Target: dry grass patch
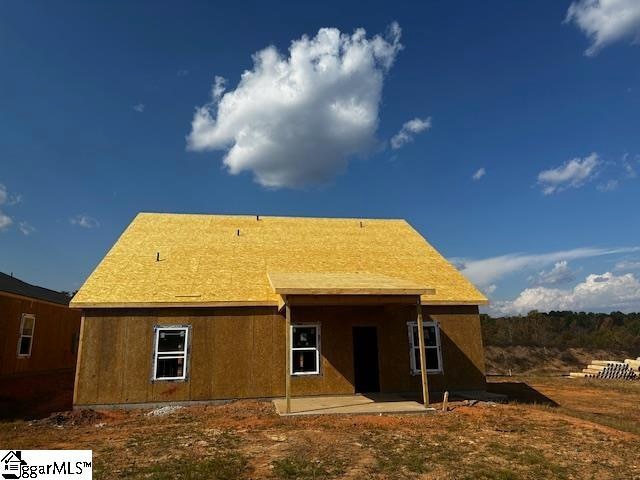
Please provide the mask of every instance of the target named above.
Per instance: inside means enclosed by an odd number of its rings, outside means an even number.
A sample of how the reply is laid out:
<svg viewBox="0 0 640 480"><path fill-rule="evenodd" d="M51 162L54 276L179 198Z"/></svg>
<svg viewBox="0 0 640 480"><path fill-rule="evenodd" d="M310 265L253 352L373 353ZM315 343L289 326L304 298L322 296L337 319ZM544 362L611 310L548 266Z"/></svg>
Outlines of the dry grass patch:
<svg viewBox="0 0 640 480"><path fill-rule="evenodd" d="M269 403L241 401L225 405L184 408L165 417L149 417L142 411L107 411L96 414L66 415L39 422L0 422L0 444L12 448L86 448L94 450L95 479L239 479L248 478L301 479L396 479L418 478L447 479L486 479L595 478L599 479L640 478L640 460L637 454L640 437L633 426L640 424L637 386L618 385L608 390L604 385L568 381L520 378L517 382L526 383L527 391L534 389L560 406L528 404L525 397L513 404L492 406L480 404L470 407L452 402L453 412L420 415L278 417Z"/></svg>

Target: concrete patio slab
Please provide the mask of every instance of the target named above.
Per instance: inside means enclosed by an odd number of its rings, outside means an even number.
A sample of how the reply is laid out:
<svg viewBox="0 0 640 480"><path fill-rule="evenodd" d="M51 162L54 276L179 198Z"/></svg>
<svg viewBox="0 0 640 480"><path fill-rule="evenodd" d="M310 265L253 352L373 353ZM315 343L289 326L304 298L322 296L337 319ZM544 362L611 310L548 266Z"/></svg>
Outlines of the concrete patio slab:
<svg viewBox="0 0 640 480"><path fill-rule="evenodd" d="M273 399L273 403L279 415L284 416L338 414L382 414L389 413L422 414L433 411L433 408L426 408L419 402L397 395L369 395L357 394L355 395L299 397L291 398L291 413L286 413L286 402L284 398Z"/></svg>

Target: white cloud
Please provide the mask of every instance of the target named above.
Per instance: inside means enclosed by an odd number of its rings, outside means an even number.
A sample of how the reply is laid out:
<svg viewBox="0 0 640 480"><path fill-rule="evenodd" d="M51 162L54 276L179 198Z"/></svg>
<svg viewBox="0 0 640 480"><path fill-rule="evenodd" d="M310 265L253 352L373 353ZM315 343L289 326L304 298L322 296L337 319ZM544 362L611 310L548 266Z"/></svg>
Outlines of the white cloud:
<svg viewBox="0 0 640 480"><path fill-rule="evenodd" d="M189 74L189 70L185 69L179 69L177 72L177 76L179 77L183 77L188 75Z"/></svg>
<svg viewBox="0 0 640 480"><path fill-rule="evenodd" d="M640 261L630 260L624 260L617 262L614 267L614 270L619 271L623 271L640 270Z"/></svg>
<svg viewBox="0 0 640 480"><path fill-rule="evenodd" d="M10 197L7 202L7 205L16 205L22 203L23 199L23 196L20 194L15 194Z"/></svg>
<svg viewBox="0 0 640 480"><path fill-rule="evenodd" d="M634 166L632 162L629 158L629 154L627 153L622 156L622 164L625 174L627 178L633 179L637 177L637 173ZM636 154L635 163L640 163L640 160Z"/></svg>
<svg viewBox="0 0 640 480"><path fill-rule="evenodd" d="M496 291L497 287L494 283L483 288L482 290L486 295L490 295L494 293Z"/></svg>
<svg viewBox="0 0 640 480"><path fill-rule="evenodd" d="M575 24L591 40L591 45L584 53L588 56L594 56L604 47L619 40L630 39L636 43L640 35L640 2L636 0L577 0L571 3L564 22Z"/></svg>
<svg viewBox="0 0 640 480"><path fill-rule="evenodd" d="M594 178L597 173L597 169L601 163L597 153L595 152L582 159L576 158L564 163L562 166L540 172L538 176L538 182L541 186L544 194L548 195L562 191L568 188L578 188Z"/></svg>
<svg viewBox="0 0 640 480"><path fill-rule="evenodd" d="M19 228L20 232L26 236L30 235L31 233L35 232L36 229L26 221L21 221L19 224Z"/></svg>
<svg viewBox="0 0 640 480"><path fill-rule="evenodd" d="M473 282L482 287L488 286L509 275L528 269L538 269L558 262L614 254L640 251L640 247L611 248L607 249L586 247L569 250L559 251L541 254L527 254L519 253L509 254L477 260L461 259L452 259L453 263Z"/></svg>
<svg viewBox="0 0 640 480"><path fill-rule="evenodd" d="M226 86L226 79L220 76L215 76L211 94L212 99L216 102L219 102L223 94L226 89L225 84Z"/></svg>
<svg viewBox="0 0 640 480"><path fill-rule="evenodd" d="M631 273L617 276L609 271L601 275L593 274L588 275L585 280L577 285L572 289L562 289L542 287L528 288L521 292L515 300L495 302L489 309L493 315L505 315L522 314L535 310L547 312L551 310L598 311L608 312L613 311L640 311L640 281Z"/></svg>
<svg viewBox="0 0 640 480"><path fill-rule="evenodd" d="M600 184L596 187L599 191L604 192L608 192L613 191L617 189L619 185L619 181L614 179L610 179L610 180Z"/></svg>
<svg viewBox="0 0 640 480"><path fill-rule="evenodd" d="M431 116L423 119L417 117L404 123L400 131L391 138L391 145L393 149L398 149L402 147L407 143L412 142L415 136L420 133L431 128L432 124Z"/></svg>
<svg viewBox="0 0 640 480"><path fill-rule="evenodd" d="M253 68L244 72L236 88L225 92L221 76L214 81L211 101L196 110L187 140L187 149L196 151L226 150L223 163L231 175L250 170L259 184L269 187L295 187L326 182L346 167L350 157L368 154L376 144L375 136L384 78L402 47L399 41L401 32L397 24L393 23L385 37L378 35L368 39L363 29L358 29L351 36L333 28L321 28L313 39L306 36L292 42L288 56L283 55L272 45L253 55Z"/></svg>
<svg viewBox="0 0 640 480"><path fill-rule="evenodd" d="M145 110L145 104L141 103L139 103L133 106L133 110L134 110L139 113L143 113Z"/></svg>
<svg viewBox="0 0 640 480"><path fill-rule="evenodd" d="M3 231L7 229L13 222L12 218L7 215L0 210L0 231Z"/></svg>
<svg viewBox="0 0 640 480"><path fill-rule="evenodd" d="M544 270L529 278L530 282L536 285L558 285L568 283L575 279L575 273L569 266L568 261L564 260L555 263L552 269L546 271Z"/></svg>
<svg viewBox="0 0 640 480"><path fill-rule="evenodd" d="M22 195L18 194L9 194L8 190L4 184L0 184L0 205L12 206L18 204L22 202ZM0 208L0 231L6 231L13 223L13 219L2 210Z"/></svg>
<svg viewBox="0 0 640 480"><path fill-rule="evenodd" d="M76 225L81 227L90 229L99 227L99 221L94 218L84 214L80 214L73 217L69 220L72 225Z"/></svg>
<svg viewBox="0 0 640 480"><path fill-rule="evenodd" d="M484 167L481 167L473 174L472 179L475 181L477 181L484 177L486 173L486 171Z"/></svg>
<svg viewBox="0 0 640 480"><path fill-rule="evenodd" d="M6 205L10 206L15 205L22 203L23 197L21 194L9 194L8 190L4 184L0 184L0 205Z"/></svg>

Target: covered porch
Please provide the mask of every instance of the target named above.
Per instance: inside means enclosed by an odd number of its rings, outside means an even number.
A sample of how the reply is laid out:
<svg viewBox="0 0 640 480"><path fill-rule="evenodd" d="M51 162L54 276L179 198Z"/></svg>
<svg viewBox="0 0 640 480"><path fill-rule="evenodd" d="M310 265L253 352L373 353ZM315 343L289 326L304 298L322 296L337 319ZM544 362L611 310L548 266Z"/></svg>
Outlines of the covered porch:
<svg viewBox="0 0 640 480"><path fill-rule="evenodd" d="M296 389L297 385L308 385L312 375L315 382L323 382L323 372L320 365L323 360L329 361L318 353L317 368L311 372L298 372L298 359L301 363L300 335L311 336L302 312L308 308L339 307L350 308L359 311L401 307L417 328L420 355L415 364L426 365L423 321L421 296L435 293L434 289L386 276L361 273L268 273L271 285L280 298L280 309L285 319L285 397L273 401L280 415L378 413L423 413L428 410L429 400L426 369L420 367L421 395L382 393L375 389L367 390L367 385L375 385L379 378L378 367L388 359L378 359L378 340L376 327L353 326L348 335L353 336L350 340L345 338L345 346L353 349L351 366L354 371L352 390L354 394L345 395L333 390L315 393L307 388L302 391ZM343 317L332 324L334 328L347 326L352 319ZM316 349L319 353L320 335L315 332ZM373 347L376 351L372 357L368 349ZM388 318L388 322L394 322L394 318ZM292 386L292 377L296 380ZM377 378L366 378L372 375Z"/></svg>

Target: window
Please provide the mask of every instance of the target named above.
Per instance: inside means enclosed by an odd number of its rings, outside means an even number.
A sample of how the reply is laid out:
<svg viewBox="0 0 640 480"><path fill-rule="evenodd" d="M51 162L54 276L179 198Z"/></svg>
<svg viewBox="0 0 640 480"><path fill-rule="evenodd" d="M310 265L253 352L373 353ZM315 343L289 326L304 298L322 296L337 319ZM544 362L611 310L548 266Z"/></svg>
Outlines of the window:
<svg viewBox="0 0 640 480"><path fill-rule="evenodd" d="M187 364L188 344L190 327L186 326L181 326L159 327L155 326L154 368L153 380L182 380L186 379Z"/></svg>
<svg viewBox="0 0 640 480"><path fill-rule="evenodd" d="M320 373L320 326L316 324L314 325L307 324L291 325L291 334L292 338L291 349L291 371L292 375L311 375Z"/></svg>
<svg viewBox="0 0 640 480"><path fill-rule="evenodd" d="M30 357L32 348L35 323L35 315L31 314L23 314L21 319L20 332L17 349L17 353L18 357Z"/></svg>
<svg viewBox="0 0 640 480"><path fill-rule="evenodd" d="M436 322L423 322L424 331L425 353L427 368L427 372L438 373L442 373L442 361L439 326ZM417 322L408 322L408 329L410 348L410 361L412 374L420 374L420 352L419 343Z"/></svg>

